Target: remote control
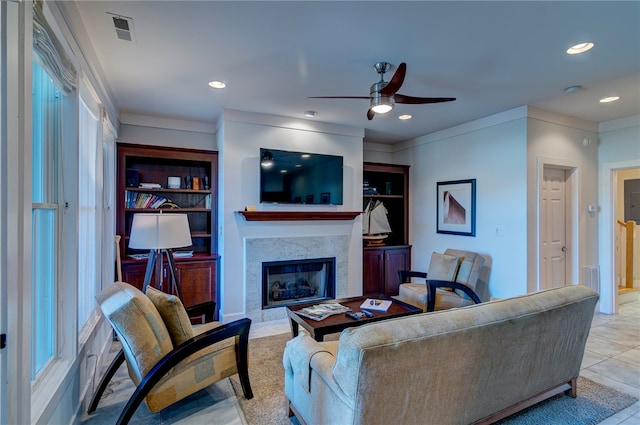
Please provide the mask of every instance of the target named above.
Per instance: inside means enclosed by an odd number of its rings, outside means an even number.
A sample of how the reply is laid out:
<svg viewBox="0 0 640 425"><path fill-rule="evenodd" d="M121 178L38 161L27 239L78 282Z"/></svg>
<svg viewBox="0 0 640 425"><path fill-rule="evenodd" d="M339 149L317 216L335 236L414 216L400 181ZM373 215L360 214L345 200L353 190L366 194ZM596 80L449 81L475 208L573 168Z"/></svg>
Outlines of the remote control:
<svg viewBox="0 0 640 425"><path fill-rule="evenodd" d="M366 316L370 318L374 317L374 314L371 312L366 310L362 310L362 313Z"/></svg>
<svg viewBox="0 0 640 425"><path fill-rule="evenodd" d="M346 312L345 314L349 317L355 320L360 320L360 316L358 314L351 312Z"/></svg>

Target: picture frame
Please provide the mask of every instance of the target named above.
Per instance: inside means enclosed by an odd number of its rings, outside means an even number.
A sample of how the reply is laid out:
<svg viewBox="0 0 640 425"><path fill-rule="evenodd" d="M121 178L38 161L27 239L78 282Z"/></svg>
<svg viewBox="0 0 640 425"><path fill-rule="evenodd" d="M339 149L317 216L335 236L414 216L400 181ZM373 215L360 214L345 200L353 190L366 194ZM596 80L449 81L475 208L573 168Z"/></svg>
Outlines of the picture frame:
<svg viewBox="0 0 640 425"><path fill-rule="evenodd" d="M458 235L475 237L476 229L476 179L461 180L437 182L437 233Z"/></svg>
<svg viewBox="0 0 640 425"><path fill-rule="evenodd" d="M321 195L321 203L324 204L329 204L330 202L330 192L322 192Z"/></svg>

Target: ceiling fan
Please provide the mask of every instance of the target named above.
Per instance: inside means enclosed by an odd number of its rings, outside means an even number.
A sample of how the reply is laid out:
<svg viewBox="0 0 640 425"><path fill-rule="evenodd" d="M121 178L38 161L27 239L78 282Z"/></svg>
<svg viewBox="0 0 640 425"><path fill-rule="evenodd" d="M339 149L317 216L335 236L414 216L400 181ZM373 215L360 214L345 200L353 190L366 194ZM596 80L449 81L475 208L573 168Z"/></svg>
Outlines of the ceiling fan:
<svg viewBox="0 0 640 425"><path fill-rule="evenodd" d="M343 99L370 99L370 106L367 113L367 117L370 121L376 113L382 114L391 111L396 103L409 104L422 104L455 101L456 98L413 97L397 93L403 83L406 72L406 63L400 63L395 73L389 82L384 81L384 74L390 69L391 64L387 62L377 62L373 67L380 76L380 80L370 86L370 96L311 96L308 98Z"/></svg>

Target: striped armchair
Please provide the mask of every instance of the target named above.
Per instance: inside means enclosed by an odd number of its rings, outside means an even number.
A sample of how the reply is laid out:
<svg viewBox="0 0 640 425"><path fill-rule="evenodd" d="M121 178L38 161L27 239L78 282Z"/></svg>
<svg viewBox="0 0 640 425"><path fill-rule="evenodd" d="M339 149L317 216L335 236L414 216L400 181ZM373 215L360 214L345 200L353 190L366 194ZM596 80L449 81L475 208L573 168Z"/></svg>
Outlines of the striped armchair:
<svg viewBox="0 0 640 425"><path fill-rule="evenodd" d="M247 363L248 336L251 320L246 318L224 325L218 322L212 322L192 327L188 314L178 298L148 287L146 295L132 285L122 282L115 282L98 294L97 299L104 315L113 327L121 342L130 377L137 387L118 419L117 424L127 424L143 400L150 412L156 412L222 379L238 373L245 397L250 400L253 396L248 376Z"/></svg>
<svg viewBox="0 0 640 425"><path fill-rule="evenodd" d="M399 271L400 282L398 299L405 302L421 308L425 311L443 310L461 307L482 302L481 295L485 289L480 287L481 283L478 278L486 260L479 253L453 249L447 249L443 254L432 252L428 273L423 272L403 270ZM412 282L411 278L420 278L422 282L416 283Z"/></svg>

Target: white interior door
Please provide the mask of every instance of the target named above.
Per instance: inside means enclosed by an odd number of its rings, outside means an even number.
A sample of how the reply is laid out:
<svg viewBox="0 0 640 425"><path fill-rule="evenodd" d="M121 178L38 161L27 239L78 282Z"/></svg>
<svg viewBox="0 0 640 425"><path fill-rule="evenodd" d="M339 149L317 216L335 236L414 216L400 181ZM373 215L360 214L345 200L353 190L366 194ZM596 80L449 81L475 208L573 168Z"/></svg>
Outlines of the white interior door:
<svg viewBox="0 0 640 425"><path fill-rule="evenodd" d="M544 167L541 200L541 256L540 289L548 289L562 287L567 284L567 248L566 185L566 170L548 167Z"/></svg>

